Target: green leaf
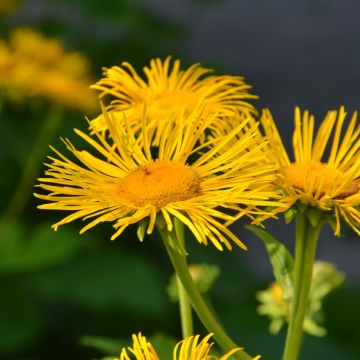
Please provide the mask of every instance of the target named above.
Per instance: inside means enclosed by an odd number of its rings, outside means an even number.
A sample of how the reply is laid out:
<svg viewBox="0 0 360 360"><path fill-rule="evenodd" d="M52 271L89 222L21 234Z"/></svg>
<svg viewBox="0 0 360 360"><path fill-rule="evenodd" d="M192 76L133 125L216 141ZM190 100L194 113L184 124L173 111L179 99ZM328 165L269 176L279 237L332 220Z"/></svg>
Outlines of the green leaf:
<svg viewBox="0 0 360 360"><path fill-rule="evenodd" d="M165 241L167 241L170 246L181 255L185 256L188 255L188 254L184 248L180 243L175 230L173 228L173 231L169 231L166 229L162 229L164 230L161 230L164 237Z"/></svg>
<svg viewBox="0 0 360 360"><path fill-rule="evenodd" d="M69 262L63 267L56 268L43 274L39 274L36 278L38 288L48 296L55 299L64 299L85 309L105 311L112 309L124 309L128 312L133 312L139 315L161 316L168 305L164 289L166 285L161 275L161 269L157 267L151 259L144 256L140 256L139 252L130 252L123 249L116 251L115 244L112 248L84 254L73 262Z"/></svg>
<svg viewBox="0 0 360 360"><path fill-rule="evenodd" d="M105 355L114 355L119 354L121 349L126 345L123 343L118 339L101 336L84 335L86 336L82 336L79 340L80 345L86 347L90 347L95 349Z"/></svg>
<svg viewBox="0 0 360 360"><path fill-rule="evenodd" d="M269 234L265 231L259 228L249 224L246 228L255 234L263 241L265 245L273 268L273 272L276 280L282 289L284 299L288 300L291 298L293 290L293 277L294 261L292 256L285 246L274 237Z"/></svg>
<svg viewBox="0 0 360 360"><path fill-rule="evenodd" d="M324 217L324 221L328 224L329 224L332 229L334 232L335 234L336 228L336 219L334 215L332 214L326 214L322 217ZM340 236L340 235L341 234L337 235Z"/></svg>
<svg viewBox="0 0 360 360"><path fill-rule="evenodd" d="M290 207L289 210L287 210L284 214L284 219L286 224L292 223L291 222L296 214L297 213L297 209L293 207Z"/></svg>
<svg viewBox="0 0 360 360"><path fill-rule="evenodd" d="M49 224L42 224L30 232L23 229L20 223L11 225L5 232L3 223L0 229L2 243L2 247L0 253L0 274L19 272L32 271L49 267L63 262L68 259L84 247L85 243L81 237L69 229L61 229L61 231L56 232L51 229Z"/></svg>
<svg viewBox="0 0 360 360"><path fill-rule="evenodd" d="M327 332L325 328L317 324L314 320L309 317L305 317L304 322L304 331L305 331L311 335L319 337L323 337L326 336Z"/></svg>
<svg viewBox="0 0 360 360"><path fill-rule="evenodd" d="M146 218L142 220L139 223L137 230L137 236L140 242L143 242L146 232L146 230L149 224L149 220Z"/></svg>
<svg viewBox="0 0 360 360"><path fill-rule="evenodd" d="M313 227L317 226L321 218L323 213L321 211L314 207L308 207L306 211L305 210L305 214L308 219Z"/></svg>
<svg viewBox="0 0 360 360"><path fill-rule="evenodd" d="M19 222L8 227L4 223L0 225L0 232L2 241L0 243L0 274L19 272L32 271L49 267L63 262L71 257L89 244L86 242L70 229L62 229L57 233L50 228L50 224L43 224L30 231L26 232Z"/></svg>

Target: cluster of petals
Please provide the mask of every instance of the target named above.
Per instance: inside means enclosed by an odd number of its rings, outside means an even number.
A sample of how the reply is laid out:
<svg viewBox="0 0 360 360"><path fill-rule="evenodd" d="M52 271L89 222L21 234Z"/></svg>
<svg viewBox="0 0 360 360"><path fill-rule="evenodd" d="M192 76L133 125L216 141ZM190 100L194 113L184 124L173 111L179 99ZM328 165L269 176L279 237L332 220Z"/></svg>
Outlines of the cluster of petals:
<svg viewBox="0 0 360 360"><path fill-rule="evenodd" d="M293 133L293 144L294 160L290 160L274 121L269 111L265 110L261 119L262 126L269 141L266 151L271 159L277 163L277 178L274 184L280 191L289 208L298 202L316 208L321 212L333 216L335 223L335 235L340 235L341 225L341 218L356 232L360 236L360 125L357 120L357 113L354 113L345 129L346 112L342 106L338 111L329 111L320 125L315 135L315 118L307 111L301 113L299 108L295 108L295 129Z"/></svg>
<svg viewBox="0 0 360 360"><path fill-rule="evenodd" d="M41 178L38 186L49 193L36 195L48 203L38 206L43 209L73 211L70 215L55 224L54 228L79 218L92 219L82 230L82 232L102 222L114 222L115 233L112 238L118 237L129 225L147 220L147 234L151 234L160 216L166 224L168 231L172 232L174 219L181 221L194 235L199 242L206 245L210 241L219 251L224 247L231 249L231 242L245 249L244 244L230 231L226 225L245 215L252 219L258 215L271 217L280 203L276 200L277 194L267 185L276 179L273 164L265 162L263 149L266 143L258 144L256 136L257 124L242 132L249 122L245 119L228 134L200 144L200 139L213 120L211 116L203 117L201 112L195 112L188 116L183 115L177 122L168 122L164 129L163 136L154 156L152 142L145 118L141 134L136 134L131 126L121 123L104 109L104 114L111 137L107 137L104 133L96 133L97 140L76 129L76 133L92 147L96 155L86 150L77 150L69 140L64 140L67 147L77 160L72 160L54 149L58 157L50 157L51 163L47 164L46 177ZM225 145L239 132L244 133L236 144L227 151L222 151Z"/></svg>
<svg viewBox="0 0 360 360"><path fill-rule="evenodd" d="M70 159L54 148L57 157L49 157L48 170L38 186L48 193L36 195L47 203L38 206L44 209L72 211L69 215L55 224L54 228L77 219L90 220L81 232L103 222L112 222L115 229L112 239L116 238L131 224L144 224L148 235L162 221L171 233L175 219L187 226L199 243L207 245L210 241L218 250L231 249L233 244L247 248L227 227L243 215L258 223L301 202L333 215L336 220L335 234L340 234L340 218L343 218L358 234L360 217L359 166L360 130L354 114L341 142L341 132L346 114L344 110L328 112L314 140L314 119L307 111L301 116L300 109L296 110L293 144L295 159L290 161L270 112L265 110L259 123L254 117L255 109L246 101L255 97L248 92L249 87L241 77L208 75L209 71L197 64L181 71L180 61L167 58L163 61L154 58L144 70L146 79L141 78L129 63L103 70L105 76L93 86L100 94L101 101L107 101L98 117L89 121L90 136L79 130L74 130L93 150L78 150L67 138L63 142L75 158ZM323 159L329 145L330 154L327 160ZM328 143L332 133L333 137L331 147ZM260 123L265 137L259 128Z"/></svg>
<svg viewBox="0 0 360 360"><path fill-rule="evenodd" d="M213 334L209 334L201 340L199 335L192 336L188 337L176 344L176 345L173 351L173 360L224 360L229 359L231 355L242 349L240 348L236 348L231 350L222 356L220 357L209 354L214 344L209 341ZM133 345L132 347L130 347L121 349L120 358L113 360L129 360L133 359L138 360L160 360L155 348L153 346L141 333L132 335ZM252 360L258 360L261 356L257 356Z"/></svg>
<svg viewBox="0 0 360 360"><path fill-rule="evenodd" d="M172 66L169 57L163 62L158 59L152 60L149 67L143 68L148 81L142 80L129 63L105 71L106 76L93 87L101 91L101 98L112 97L110 104L102 106L102 114L90 122L91 134L75 131L93 150L77 150L69 140L64 140L68 149L75 157L74 161L55 149L56 157L50 157L51 163L47 164L46 177L41 177L39 187L49 193L36 195L48 203L38 206L44 209L72 211L72 213L55 224L54 228L79 218L91 221L80 231L82 232L102 222L112 222L116 230L111 239L117 238L130 224L145 223L147 234L151 234L161 219L170 233L173 229L175 219L187 226L199 243L207 245L209 241L219 250L230 249L234 243L242 248L247 247L228 229L228 225L245 215L253 219L260 216L264 218L274 216L279 205L278 196L268 185L275 179L274 164L266 161L264 151L267 142L258 143L256 136L258 124L252 120L253 106L243 100L254 97L247 92L249 87L240 77L224 76L207 76L209 71L196 64L186 70L180 70L180 63L177 59ZM224 123L234 125L228 133L212 137L208 135ZM240 139L230 148L226 146L237 135Z"/></svg>
<svg viewBox="0 0 360 360"><path fill-rule="evenodd" d="M89 88L91 81L89 62L83 54L76 52L66 52L61 42L54 38L46 38L40 33L29 28L18 28L11 32L8 39L0 39L0 89L11 102L20 102L32 98L46 99L52 103L67 107L75 108L88 113L94 112L98 107L95 94Z"/></svg>
<svg viewBox="0 0 360 360"><path fill-rule="evenodd" d="M162 130L168 120L175 120L183 114L187 115L192 113L201 103L204 109L203 116L214 114L219 118L233 116L234 111L255 113L255 107L248 101L258 97L250 93L251 86L247 84L242 77L226 75L212 75L213 70L203 67L197 63L183 70L179 59L172 61L170 56L163 61L158 58L151 60L149 65L142 68L146 79L142 78L128 62L124 62L119 66L104 69L104 77L91 87L99 92L101 100L108 102L108 110L112 111L115 118L121 122L125 116L129 124L139 130L145 109L149 124L157 134L154 140L154 144L159 144ZM98 132L107 131L106 121L101 113L99 116L91 121L91 128Z"/></svg>

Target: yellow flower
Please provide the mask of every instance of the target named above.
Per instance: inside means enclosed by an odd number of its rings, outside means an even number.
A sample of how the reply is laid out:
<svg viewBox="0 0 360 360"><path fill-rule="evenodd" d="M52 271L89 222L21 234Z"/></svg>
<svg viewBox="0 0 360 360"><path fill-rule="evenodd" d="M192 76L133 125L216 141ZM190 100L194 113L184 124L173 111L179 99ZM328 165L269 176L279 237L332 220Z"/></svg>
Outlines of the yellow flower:
<svg viewBox="0 0 360 360"><path fill-rule="evenodd" d="M188 337L183 340L177 344L174 350L173 356L173 360L208 360L212 359L219 360L224 360L228 359L231 355L241 348L237 348L233 349L221 357L215 357L210 355L209 353L214 343L208 343L213 334L209 334L199 342L200 337L199 335Z"/></svg>
<svg viewBox="0 0 360 360"><path fill-rule="evenodd" d="M176 118L183 111L187 114L193 111L201 102L205 109L204 116L215 112L220 116L231 115L235 109L245 111L255 111L252 105L245 100L258 98L248 92L251 87L245 83L242 77L225 75L221 76L208 76L213 70L204 68L199 64L195 64L185 70L180 70L180 60L175 60L171 66L171 58L169 55L164 62L157 58L150 61L150 66L143 69L146 76L146 81L141 78L129 63L123 62L121 67L116 66L104 70L104 77L91 88L101 91L100 98L110 96L111 102L109 108L113 110L115 118L122 122L125 116L130 124L138 129L140 128L144 110L144 106L146 103L146 113L152 125L158 129L159 134L153 141L158 144L164 122L171 118ZM106 131L106 123L102 115L91 121L91 127L96 131Z"/></svg>
<svg viewBox="0 0 360 360"><path fill-rule="evenodd" d="M65 55L62 44L56 39L46 38L40 33L29 28L17 28L10 33L9 46L17 56L26 58L31 61L35 61L39 64L54 66L61 57ZM40 48L43 51L39 51Z"/></svg>
<svg viewBox="0 0 360 360"><path fill-rule="evenodd" d="M65 52L62 43L56 39L46 38L41 34L33 30L25 28L21 28L13 31L10 35L9 40L0 42L0 88L11 101L20 101L32 97L43 98L59 104L91 112L97 108L96 96L90 91L89 86L92 81L89 75L89 62L81 53Z"/></svg>
<svg viewBox="0 0 360 360"><path fill-rule="evenodd" d="M357 113L353 115L345 132L342 130L346 114L342 106L339 111L329 111L320 126L314 140L314 118L307 110L301 115L299 108L295 109L295 129L293 135L294 162L290 160L269 111L265 110L261 120L265 133L270 139L270 146L274 161L278 162L278 174L276 184L282 191L290 207L298 201L317 208L326 213L334 214L336 221L335 235L340 235L340 218L344 219L360 236L360 151L360 127L357 123Z"/></svg>
<svg viewBox="0 0 360 360"><path fill-rule="evenodd" d="M38 72L37 68L29 62L19 62L16 56L5 41L0 40L0 88L3 95L13 101L17 101L21 100L26 96L37 76Z"/></svg>
<svg viewBox="0 0 360 360"><path fill-rule="evenodd" d="M147 341L146 337L142 336L140 332L138 335L134 334L132 335L133 343L133 347L126 348L124 347L121 351L120 356L120 360L130 360L135 358L137 360L160 360L154 348L151 343ZM118 358L113 360L119 360ZM129 353L131 354L129 357Z"/></svg>
<svg viewBox="0 0 360 360"><path fill-rule="evenodd" d="M188 337L178 343L175 347L173 353L173 360L226 360L234 353L241 349L239 348L233 349L221 357L213 356L209 354L214 343L208 343L213 334L209 334L199 342L200 338L199 335ZM115 360L129 360L133 359L140 360L160 360L160 359L151 343L147 341L147 339L139 333L138 335L133 334L132 338L133 340L133 347L125 348L121 349L120 358ZM258 356L253 359L256 360L260 358L260 356Z"/></svg>
<svg viewBox="0 0 360 360"><path fill-rule="evenodd" d="M93 93L89 90L87 81L81 80L71 76L67 76L57 71L52 71L48 70L44 76L41 76L36 84L33 88L34 94L46 98L50 98L55 103L59 103L61 104L93 113L98 108L97 103L98 103Z"/></svg>
<svg viewBox="0 0 360 360"><path fill-rule="evenodd" d="M48 202L38 207L44 209L72 211L72 214L55 224L54 228L79 218L87 219L94 218L80 233L104 221L115 222L114 227L116 231L112 238L118 237L129 225L147 219L147 234L151 234L157 219L165 224L169 232L173 231L173 218L185 224L192 232L199 243L207 245L209 239L220 251L224 247L231 249L230 239L239 246L245 248L244 244L223 224L244 215L252 217L259 214L271 216L271 210L261 210L260 206L278 206L278 202L267 200L276 197L274 191L264 190L263 180L274 181L274 169L272 164L262 164L264 143L247 150L254 142L254 134L256 127L249 129L229 151L219 153L220 149L247 124L246 119L230 133L204 144L197 146L204 131L213 120L210 116L206 117L197 112L179 118L178 122L167 122L158 148L152 147L145 118L140 139L128 124L119 123L104 108L104 116L113 142L109 143L104 133L97 133L97 141L78 130L74 131L96 150L103 159L92 155L86 151L78 151L68 139L64 141L67 147L77 159L77 164L54 149L59 158L50 158L52 163L48 164L47 177L41 178L39 187L50 193L36 196ZM257 185L260 178L261 185Z"/></svg>

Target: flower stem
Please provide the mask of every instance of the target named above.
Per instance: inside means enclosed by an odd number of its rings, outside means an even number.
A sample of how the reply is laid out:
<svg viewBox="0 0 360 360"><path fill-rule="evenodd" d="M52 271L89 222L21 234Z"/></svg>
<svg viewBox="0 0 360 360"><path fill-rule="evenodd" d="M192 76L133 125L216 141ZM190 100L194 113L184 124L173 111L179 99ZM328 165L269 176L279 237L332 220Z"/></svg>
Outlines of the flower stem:
<svg viewBox="0 0 360 360"><path fill-rule="evenodd" d="M166 234L163 233L167 231L166 227L165 229L159 229L161 235L164 241L168 253L177 275L179 278L197 315L205 327L209 332L214 334L214 337L225 352L235 348L239 348L239 346L229 337L218 323L203 299L188 270L185 256L174 250L167 240ZM252 357L242 350L240 350L232 355L234 359L241 360L252 360Z"/></svg>
<svg viewBox="0 0 360 360"><path fill-rule="evenodd" d="M296 229L295 252L294 285L294 290L292 302L290 308L290 312L289 325L286 340L285 348L283 356L283 360L297 360L300 352L303 332L303 325L308 305L308 301L311 285L312 275L317 245L317 241L323 224L320 220L315 226L312 226L305 213L299 212L296 216Z"/></svg>
<svg viewBox="0 0 360 360"><path fill-rule="evenodd" d="M178 291L180 312L182 331L182 335L184 339L189 336L194 335L193 325L192 308L187 294L181 282L180 278L176 274L176 280ZM185 249L184 228L184 224L178 221L174 221L176 234L181 247Z"/></svg>
<svg viewBox="0 0 360 360"><path fill-rule="evenodd" d="M43 123L38 133L35 143L32 148L25 164L18 183L3 214L3 219L14 221L20 217L26 206L32 192L31 189L34 183L35 178L41 165L41 158L44 152L44 149L49 142L60 125L62 117L61 112L57 107L49 110L48 114Z"/></svg>

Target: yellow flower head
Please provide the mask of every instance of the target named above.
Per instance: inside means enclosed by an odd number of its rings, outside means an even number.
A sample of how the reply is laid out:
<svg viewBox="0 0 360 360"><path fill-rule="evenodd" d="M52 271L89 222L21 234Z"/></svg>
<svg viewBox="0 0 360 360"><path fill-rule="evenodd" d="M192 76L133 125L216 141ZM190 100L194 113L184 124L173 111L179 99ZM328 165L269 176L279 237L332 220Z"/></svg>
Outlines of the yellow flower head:
<svg viewBox="0 0 360 360"><path fill-rule="evenodd" d="M200 338L199 335L188 337L178 343L175 347L173 353L173 360L226 360L234 353L241 349L239 348L233 349L221 357L214 356L209 354L210 350L214 343L208 343L213 334L209 334L199 342ZM120 359L113 359L116 360L160 360L155 350L151 344L140 332L138 335L132 335L133 343L133 347L125 348L122 349L120 355ZM258 355L254 360L261 358Z"/></svg>
<svg viewBox="0 0 360 360"><path fill-rule="evenodd" d="M206 245L209 239L220 251L224 247L231 249L230 240L242 248L246 247L224 224L244 215L252 217L259 214L271 216L271 211L259 209L260 206L278 206L278 202L268 200L277 196L275 192L264 189L263 180L274 181L274 169L271 163L262 164L264 144L253 146L255 127L244 133L234 146L225 152L219 152L228 141L246 126L246 119L230 133L199 145L199 139L212 120L210 116L205 118L201 113L195 112L187 116L183 115L177 122L168 122L165 128L158 148L154 148L144 118L141 138L137 137L132 128L126 124L119 123L104 108L104 115L112 140L111 145L104 133L97 133L97 141L78 130L74 131L97 151L98 156L76 149L69 140L63 141L79 162L74 162L55 150L58 158L49 157L53 162L47 165L46 177L40 179L39 187L50 193L36 196L48 202L38 207L42 209L63 210L71 211L73 213L55 224L54 228L79 218L94 219L80 231L82 232L104 221L114 222L115 233L111 239L118 237L129 225L147 219L147 234L151 234L157 219L165 224L168 231L172 232L174 218L183 223L190 229L198 241Z"/></svg>
<svg viewBox="0 0 360 360"><path fill-rule="evenodd" d="M200 338L199 335L188 337L183 340L177 344L174 350L173 356L173 360L208 360L212 359L217 360L224 360L228 359L231 355L241 348L237 348L233 349L220 358L209 354L212 347L215 343L208 343L213 334L209 334L199 342Z"/></svg>
<svg viewBox="0 0 360 360"><path fill-rule="evenodd" d="M190 114L201 102L205 109L204 116L215 112L220 116L232 114L234 109L254 112L254 107L245 100L258 98L248 93L250 86L245 83L242 77L225 75L221 76L208 76L213 70L204 68L199 64L195 64L185 70L180 70L180 60L175 60L171 66L171 57L169 56L163 62L158 58L150 61L150 66L143 69L147 80L143 80L129 63L123 62L121 67L116 66L104 70L104 77L91 87L100 91L100 98L110 97L111 102L109 108L113 110L115 118L122 122L125 116L131 125L140 127L145 105L147 115L151 123L161 131L164 121L178 116L183 111ZM106 131L106 125L105 118L101 115L91 122L91 127L97 131ZM153 140L158 143L159 137Z"/></svg>
<svg viewBox="0 0 360 360"><path fill-rule="evenodd" d="M295 111L295 128L293 136L294 161L290 161L274 122L269 111L265 110L261 120L265 133L270 139L270 153L278 164L278 174L276 184L282 191L290 207L297 201L313 206L326 213L335 214L336 224L335 234L340 235L340 218L344 219L356 232L360 234L360 143L360 126L357 122L357 113L353 115L346 130L342 130L346 114L342 106L339 111L329 111L319 128L314 139L314 117L306 110L302 115L297 107Z"/></svg>
<svg viewBox="0 0 360 360"><path fill-rule="evenodd" d="M0 87L11 100L19 101L25 98L34 97L43 98L62 105L92 112L97 108L96 96L90 91L89 86L92 82L89 73L89 62L81 53L65 52L62 43L56 39L46 38L41 34L33 30L25 28L21 28L13 31L10 35L9 40L0 42Z"/></svg>
<svg viewBox="0 0 360 360"><path fill-rule="evenodd" d="M93 113L98 109L98 102L93 93L89 90L88 81L80 80L75 77L65 75L57 70L53 71L48 70L45 75L40 77L37 83L33 88L34 94L41 97L48 98L53 102L88 112Z"/></svg>
<svg viewBox="0 0 360 360"><path fill-rule="evenodd" d="M142 336L140 332L138 335L134 334L132 335L133 343L133 347L125 348L122 349L120 355L120 359L114 359L117 360L129 360L133 359L140 360L160 360L154 348L151 343L147 341L146 337Z"/></svg>
<svg viewBox="0 0 360 360"><path fill-rule="evenodd" d="M36 78L38 72L36 67L35 67L29 62L21 62L10 48L6 41L0 40L0 89L3 95L4 96L14 101L22 99L29 94L28 92Z"/></svg>

